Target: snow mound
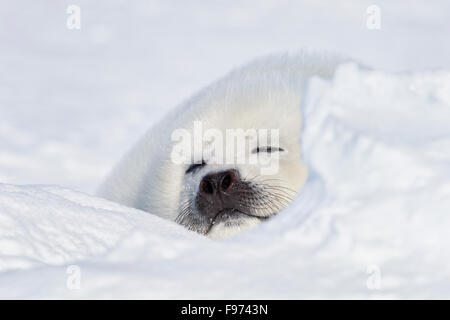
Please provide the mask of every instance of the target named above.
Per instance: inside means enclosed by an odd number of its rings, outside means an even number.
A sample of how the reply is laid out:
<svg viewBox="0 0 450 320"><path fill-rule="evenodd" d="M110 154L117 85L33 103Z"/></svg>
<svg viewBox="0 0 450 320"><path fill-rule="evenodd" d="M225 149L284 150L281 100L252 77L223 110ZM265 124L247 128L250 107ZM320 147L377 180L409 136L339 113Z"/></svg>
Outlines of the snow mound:
<svg viewBox="0 0 450 320"><path fill-rule="evenodd" d="M393 74L361 69L352 63L340 67L332 82L312 78L302 105L306 124L301 139L305 160L311 171L305 188L289 208L261 226L226 241L216 242L190 232L173 223L145 213L59 187L0 185L0 298L339 298L450 298L450 252L449 248L450 202L450 73L441 71L407 74ZM75 288L69 285L73 265L77 267L80 287Z"/></svg>
<svg viewBox="0 0 450 320"><path fill-rule="evenodd" d="M62 264L95 256L103 253L115 246L128 234L132 233L137 229L141 229L148 233L164 234L166 230L171 230L173 234L184 233L184 229L158 217L136 210L124 207L107 201L58 187L48 186L22 186L0 185L0 271L11 269L21 269L33 267L43 264Z"/></svg>

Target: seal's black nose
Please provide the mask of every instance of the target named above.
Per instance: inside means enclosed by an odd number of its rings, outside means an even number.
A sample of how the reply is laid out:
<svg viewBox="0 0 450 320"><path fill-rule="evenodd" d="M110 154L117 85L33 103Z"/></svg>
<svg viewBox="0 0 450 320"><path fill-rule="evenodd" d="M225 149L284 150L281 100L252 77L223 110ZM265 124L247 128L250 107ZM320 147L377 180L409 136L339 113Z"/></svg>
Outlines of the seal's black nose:
<svg viewBox="0 0 450 320"><path fill-rule="evenodd" d="M211 202L223 202L224 198L228 196L227 192L229 192L233 185L239 182L239 176L235 170L220 171L222 172L212 173L204 176L200 183L199 187L199 191L201 195Z"/></svg>

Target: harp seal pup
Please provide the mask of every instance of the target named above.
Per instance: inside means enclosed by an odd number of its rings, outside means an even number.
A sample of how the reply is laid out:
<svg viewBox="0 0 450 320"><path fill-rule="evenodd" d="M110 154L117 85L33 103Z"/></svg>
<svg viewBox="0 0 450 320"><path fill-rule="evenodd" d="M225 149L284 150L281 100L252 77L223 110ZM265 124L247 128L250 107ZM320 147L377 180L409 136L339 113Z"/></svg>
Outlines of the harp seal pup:
<svg viewBox="0 0 450 320"><path fill-rule="evenodd" d="M258 224L279 212L301 191L307 176L307 167L302 163L299 139L302 125L301 102L306 81L313 76L328 78L333 76L336 66L346 60L336 55L301 52L300 53L271 56L256 60L231 72L223 78L208 86L170 112L163 120L148 131L115 167L100 187L98 196L175 221L189 229L215 239L221 239L229 237ZM245 150L244 161L219 161L214 150L226 144L212 144L220 134L225 138L227 130L241 131L246 146L231 157L235 159ZM181 141L180 132L194 136L192 143L185 141L180 145L190 146L192 152L181 161L174 159ZM198 140L198 126L204 131L212 130L214 138ZM266 133L267 138L253 134L259 130ZM271 173L264 172L264 168L276 168ZM267 132L275 133L272 138ZM202 147L196 149L192 144ZM224 150L227 155L231 150Z"/></svg>

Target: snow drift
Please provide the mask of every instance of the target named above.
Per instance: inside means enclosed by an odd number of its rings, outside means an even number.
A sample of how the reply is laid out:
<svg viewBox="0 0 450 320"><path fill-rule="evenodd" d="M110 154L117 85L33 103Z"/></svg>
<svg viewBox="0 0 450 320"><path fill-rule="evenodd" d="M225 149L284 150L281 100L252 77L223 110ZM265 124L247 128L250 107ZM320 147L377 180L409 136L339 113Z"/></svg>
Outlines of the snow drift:
<svg viewBox="0 0 450 320"><path fill-rule="evenodd" d="M347 64L340 67L332 81L312 79L301 107L305 117L305 127L301 137L305 160L312 171L305 188L291 206L263 225L229 240L216 242L190 232L175 224L152 215L60 187L0 185L0 298L335 298L450 298L450 214L450 73L441 71L406 74L394 74L359 69L356 65ZM72 264L79 269L80 289L75 289L68 284Z"/></svg>

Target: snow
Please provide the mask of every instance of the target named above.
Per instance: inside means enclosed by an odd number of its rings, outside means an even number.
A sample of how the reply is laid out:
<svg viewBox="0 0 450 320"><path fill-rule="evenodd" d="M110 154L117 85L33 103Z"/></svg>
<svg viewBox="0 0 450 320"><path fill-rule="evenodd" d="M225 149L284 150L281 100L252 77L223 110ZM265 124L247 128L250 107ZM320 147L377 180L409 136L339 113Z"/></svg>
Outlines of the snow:
<svg viewBox="0 0 450 320"><path fill-rule="evenodd" d="M311 298L315 297L384 298L433 298L450 296L450 256L449 251L450 163L450 136L446 120L450 114L450 72L432 72L403 75L361 70L353 63L340 67L332 82L312 78L304 105L306 124L302 137L305 159L313 172L304 190L292 206L260 227L224 242L216 242L190 232L175 224L152 215L59 187L0 185L0 296L11 298L78 298ZM66 284L66 268L74 264L81 269L81 290L69 290ZM381 288L371 291L367 284L372 268L381 271ZM411 119L396 119L400 122L385 121L385 114L404 114L403 108L408 108ZM424 109L428 111L422 119L411 115L421 115ZM408 129L397 124L408 122Z"/></svg>
<svg viewBox="0 0 450 320"><path fill-rule="evenodd" d="M82 30L70 31L65 28L65 3L51 5L43 1L24 2L1 1L0 20L0 135L0 298L412 298L450 298L450 215L450 48L446 24L450 10L446 2L377 1L382 10L382 30L369 32L365 26L366 1L325 2L247 1L226 5L196 1L171 3L138 1L78 2L82 10ZM142 133L179 102L231 68L261 54L294 49L304 46L348 53L374 68L370 71L353 64L342 65L332 80L311 79L302 107L306 124L301 139L305 161L312 171L305 188L291 206L260 227L225 241L212 241L158 217L90 196L107 171ZM72 265L80 269L80 290L68 286Z"/></svg>

